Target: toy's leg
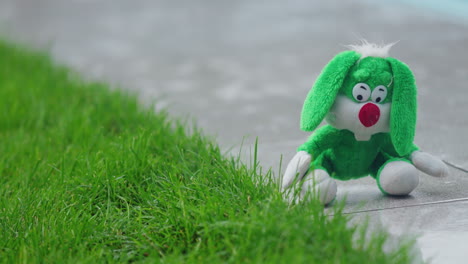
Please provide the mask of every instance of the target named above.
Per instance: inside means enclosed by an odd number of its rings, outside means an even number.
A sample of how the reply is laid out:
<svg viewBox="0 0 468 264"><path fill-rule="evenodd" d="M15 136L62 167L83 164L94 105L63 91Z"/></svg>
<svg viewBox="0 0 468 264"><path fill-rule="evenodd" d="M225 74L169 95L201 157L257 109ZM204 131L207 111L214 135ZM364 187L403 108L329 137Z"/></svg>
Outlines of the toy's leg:
<svg viewBox="0 0 468 264"><path fill-rule="evenodd" d="M317 198L324 205L326 205L333 201L336 196L337 191L337 187L336 183L330 176L326 170L320 169L316 169L306 176L301 190L300 197L302 199L309 198Z"/></svg>
<svg viewBox="0 0 468 264"><path fill-rule="evenodd" d="M402 196L410 194L417 186L419 182L419 178L417 169L408 160L399 158L393 158L388 160L382 165L377 173L376 178L378 185L380 189L384 194Z"/></svg>
<svg viewBox="0 0 468 264"><path fill-rule="evenodd" d="M336 196L337 190L337 186L335 181L331 178L329 173L330 169L327 165L328 164L323 156L319 156L314 162L309 174L305 176L303 184L301 189L300 198L304 199L308 197L314 198L318 198L322 204L326 205L333 201Z"/></svg>

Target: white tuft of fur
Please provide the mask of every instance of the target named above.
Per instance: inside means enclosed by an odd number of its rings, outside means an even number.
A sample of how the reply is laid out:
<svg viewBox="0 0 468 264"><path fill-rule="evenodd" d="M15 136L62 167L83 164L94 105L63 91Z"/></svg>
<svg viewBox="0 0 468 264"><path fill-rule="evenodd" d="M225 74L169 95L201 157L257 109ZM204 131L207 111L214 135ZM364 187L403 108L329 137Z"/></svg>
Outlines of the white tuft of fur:
<svg viewBox="0 0 468 264"><path fill-rule="evenodd" d="M381 45L373 43L369 43L367 40L363 40L362 39L361 44L355 45L348 45L347 47L352 50L357 52L357 53L361 54L361 59L365 58L366 57L374 57L387 58L389 55L389 51L393 45L394 45L398 42L389 43L391 44Z"/></svg>

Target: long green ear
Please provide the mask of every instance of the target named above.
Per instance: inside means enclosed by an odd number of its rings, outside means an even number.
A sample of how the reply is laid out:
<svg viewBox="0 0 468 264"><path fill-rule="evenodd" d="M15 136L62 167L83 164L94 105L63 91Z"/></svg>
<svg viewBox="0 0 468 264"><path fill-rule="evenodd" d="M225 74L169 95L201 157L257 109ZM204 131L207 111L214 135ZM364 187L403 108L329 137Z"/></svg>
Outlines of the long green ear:
<svg viewBox="0 0 468 264"><path fill-rule="evenodd" d="M392 142L398 154L402 156L410 154L411 149L414 138L416 125L417 113L417 90L414 77L408 66L402 62L393 58L385 58L390 63L393 73L393 91L391 112L390 125L390 133Z"/></svg>
<svg viewBox="0 0 468 264"><path fill-rule="evenodd" d="M300 126L303 131L313 131L322 121L331 108L349 70L356 62L360 57L360 55L354 51L344 51L335 56L324 68L306 97L301 114L301 122Z"/></svg>

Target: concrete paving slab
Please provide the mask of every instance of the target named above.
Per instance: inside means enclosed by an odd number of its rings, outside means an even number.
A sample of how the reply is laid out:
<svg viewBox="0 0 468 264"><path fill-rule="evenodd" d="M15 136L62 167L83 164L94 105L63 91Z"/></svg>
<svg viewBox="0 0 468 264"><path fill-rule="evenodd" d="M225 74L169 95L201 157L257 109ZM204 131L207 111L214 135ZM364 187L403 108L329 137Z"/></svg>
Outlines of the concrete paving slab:
<svg viewBox="0 0 468 264"><path fill-rule="evenodd" d="M0 33L18 41L48 50L58 61L71 66L90 78L103 80L139 93L143 101L159 100L159 107L167 107L173 115L194 117L207 134L215 136L225 149L237 154L243 141L243 153L249 152L256 137L259 137L259 159L264 166L272 166L274 171L278 171L279 157L284 156L284 166L309 134L299 131L299 117L303 100L323 66L346 44L356 43L361 36L375 42L401 41L391 51L392 55L406 62L413 69L419 88L419 107L416 143L424 150L439 156L464 169L468 169L467 137L468 133L468 52L468 24L457 16L435 16L433 10L388 2L378 3L367 1L306 1L302 0L280 1L257 0L253 1L192 1L58 0L0 0ZM421 186L407 199L394 199L382 196L371 178L340 183L340 197L348 196L347 212L409 206L398 210L408 210L415 215L400 214L395 220L405 224L419 215L425 215L422 204L468 197L467 175L452 168L452 175L444 180L421 177ZM449 241L445 230L438 231L429 223L421 227L421 232L430 240ZM459 215L447 214L447 222L455 222L467 212L464 206L443 203L432 207L458 211ZM448 243L435 247L430 243L421 243L422 247L432 247L445 256L455 249L457 254L468 255L457 246ZM454 224L454 240L461 241L466 238L464 226ZM436 258L434 263L452 263L448 257ZM370 215L392 214L396 209L377 212Z"/></svg>
<svg viewBox="0 0 468 264"><path fill-rule="evenodd" d="M465 186L468 186L468 174L454 169L450 169L451 177L443 178L433 178L420 172L420 184L408 197L392 197L383 195L378 188L374 179L368 177L358 180L338 183L339 192L337 196L337 200L346 199L347 208L346 209L347 212L356 212L374 210L390 209L400 207L410 207L416 205L422 205L436 203L443 203L460 199L468 199L468 191Z"/></svg>
<svg viewBox="0 0 468 264"><path fill-rule="evenodd" d="M466 242L468 238L468 201L460 201L451 203L439 204L421 205L416 207L396 208L388 210L352 214L353 224L361 223L369 219L371 220L370 225L370 230L387 230L391 232L390 247L397 241L403 241L412 239L416 239L417 245L420 249L421 256L416 252L415 256L420 257L425 261L430 261L430 263L465 263L467 255L466 250Z"/></svg>

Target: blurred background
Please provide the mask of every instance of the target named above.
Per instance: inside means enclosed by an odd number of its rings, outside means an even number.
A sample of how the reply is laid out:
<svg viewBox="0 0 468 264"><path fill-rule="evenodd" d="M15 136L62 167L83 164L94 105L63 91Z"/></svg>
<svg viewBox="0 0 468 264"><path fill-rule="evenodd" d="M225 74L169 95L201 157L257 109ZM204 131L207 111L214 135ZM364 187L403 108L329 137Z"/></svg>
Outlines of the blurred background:
<svg viewBox="0 0 468 264"><path fill-rule="evenodd" d="M323 66L337 53L345 49L345 45L358 43L363 38L376 43L399 42L391 51L391 55L409 64L415 74L419 87L419 99L420 105L417 141L423 148L440 155L462 166L468 167L468 158L464 146L455 139L468 134L467 119L464 113L468 113L466 84L468 79L468 0L435 1L412 0L386 1L326 1L294 0L286 1L256 0L252 1L206 0L157 1L151 0L130 1L126 0L0 0L0 34L7 38L50 52L58 62L71 66L88 78L106 81L120 88L136 91L144 102L157 101L157 108L166 108L175 116L196 120L208 135L215 137L225 149L236 153L242 144L246 150L259 138L261 159L266 166L277 166L281 153L288 159L309 134L299 130L299 117L304 98Z"/></svg>

